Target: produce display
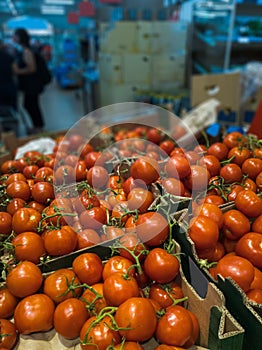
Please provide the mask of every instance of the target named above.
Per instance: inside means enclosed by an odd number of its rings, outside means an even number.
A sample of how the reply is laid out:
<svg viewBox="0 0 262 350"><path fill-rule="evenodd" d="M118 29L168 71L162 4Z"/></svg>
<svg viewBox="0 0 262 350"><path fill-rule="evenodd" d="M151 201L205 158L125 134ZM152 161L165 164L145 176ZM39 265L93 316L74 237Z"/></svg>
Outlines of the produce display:
<svg viewBox="0 0 262 350"><path fill-rule="evenodd" d="M115 128L105 127L100 132L100 138L86 142L80 134L63 135L56 138L56 145L52 154L44 154L34 150L26 152L22 158L5 161L1 164L1 205L0 218L2 287L0 294L1 347L8 349L19 348L19 336L54 330L63 338L69 340L77 339L76 343L79 349L98 349L102 350L121 349L148 349L147 342L154 340L154 350L188 349L198 343L202 325L196 313L190 311L190 301L181 286L181 265L173 230L180 213L186 213L187 236L194 244L195 253L216 280L217 275L232 278L243 291L251 303L262 304L262 203L261 195L262 181L262 143L253 136L233 132L225 135L221 141L208 145L200 144L191 148L182 148L175 141L177 136L182 137L186 131L177 127L176 134L170 137L161 129L138 124L131 127L124 124ZM59 261L60 266L51 271L54 261ZM99 248L106 247L108 255L99 252ZM224 211L225 206L233 204L235 208ZM91 251L91 247L98 247L98 253Z"/></svg>

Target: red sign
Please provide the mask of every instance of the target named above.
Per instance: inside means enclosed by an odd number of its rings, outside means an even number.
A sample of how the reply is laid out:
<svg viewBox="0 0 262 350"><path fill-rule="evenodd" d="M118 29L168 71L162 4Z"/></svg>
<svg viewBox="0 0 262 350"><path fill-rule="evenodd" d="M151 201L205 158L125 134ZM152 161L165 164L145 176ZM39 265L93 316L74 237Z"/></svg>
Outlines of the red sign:
<svg viewBox="0 0 262 350"><path fill-rule="evenodd" d="M91 17L95 15L95 8L93 4L89 2L85 1L83 1L78 4L79 14L80 16L85 17L83 16L90 17Z"/></svg>
<svg viewBox="0 0 262 350"><path fill-rule="evenodd" d="M69 24L78 24L79 22L79 16L77 12L76 12L70 11L72 12L68 12L67 16L67 20Z"/></svg>
<svg viewBox="0 0 262 350"><path fill-rule="evenodd" d="M111 4L118 4L122 3L122 0L100 0L100 3Z"/></svg>

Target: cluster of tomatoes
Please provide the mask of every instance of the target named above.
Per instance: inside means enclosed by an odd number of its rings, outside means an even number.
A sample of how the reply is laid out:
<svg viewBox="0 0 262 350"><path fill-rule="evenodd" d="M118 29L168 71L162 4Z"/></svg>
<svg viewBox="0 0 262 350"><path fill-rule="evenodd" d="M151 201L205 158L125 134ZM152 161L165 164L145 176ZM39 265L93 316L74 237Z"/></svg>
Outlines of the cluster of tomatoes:
<svg viewBox="0 0 262 350"><path fill-rule="evenodd" d="M70 339L80 336L82 349L91 349L90 342L97 340L99 349L143 349L141 344L154 336L161 344L156 349L178 349L187 348L194 344L199 335L199 325L195 316L180 305L183 295L175 281L179 268L179 261L172 253L172 218L168 209L154 205L159 194L192 198L195 217L190 224L189 234L201 258L217 262L216 273L223 274L218 268L223 256L233 253L242 259L250 259L237 249L230 248L250 233L262 236L258 229L262 211L260 198L262 163L262 148L257 140L235 133L228 134L222 141L210 146L199 145L189 150L179 147L173 139L167 138L164 132L156 128L137 126L132 131L120 130L115 134L113 142L117 142L118 148L99 149L76 134L59 138L52 154L44 155L36 151L27 151L21 159L5 161L1 166L1 186L0 190L2 210L0 214L1 251L7 255L2 275L6 274L6 288L0 291L0 313L2 334L29 334L54 328L61 335ZM91 253L79 255L70 269L62 269L43 277L37 265L47 263L50 257L64 256L74 251L89 247L107 241L118 242L115 269L120 269L128 261L127 270L106 274L108 263L103 264L99 257ZM235 219L222 214L219 205L234 200L238 210L245 216L251 226L244 233L242 221L235 227ZM251 260L253 271L253 279L245 291L257 289L257 284L261 284L261 267ZM173 329L169 323L172 318L179 319L178 331ZM1 346L5 344L11 337L1 336ZM214 258L219 247L223 247L222 256ZM14 328L3 332L5 323ZM257 259L261 261L261 242ZM14 324L8 319L14 314ZM68 316L68 309L75 311ZM102 333L103 337L96 339L97 335Z"/></svg>

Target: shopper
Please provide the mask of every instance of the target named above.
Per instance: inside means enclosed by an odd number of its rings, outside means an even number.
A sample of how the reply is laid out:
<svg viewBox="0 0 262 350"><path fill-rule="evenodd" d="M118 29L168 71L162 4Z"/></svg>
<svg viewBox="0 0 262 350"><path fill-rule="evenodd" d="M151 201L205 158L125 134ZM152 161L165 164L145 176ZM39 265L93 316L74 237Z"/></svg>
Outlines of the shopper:
<svg viewBox="0 0 262 350"><path fill-rule="evenodd" d="M0 39L0 106L12 107L15 111L17 108L17 86L14 77L12 67L14 59L7 51L2 41Z"/></svg>
<svg viewBox="0 0 262 350"><path fill-rule="evenodd" d="M28 113L31 119L33 124L33 129L29 132L33 133L37 133L42 131L44 126L44 121L40 106L40 95L43 90L43 86L41 82L37 73L37 69L36 58L33 49L30 45L30 37L27 31L22 28L17 28L14 33L14 42L18 45L16 61L14 65L14 72L18 75L19 88L23 93L24 97L23 104L25 109Z"/></svg>

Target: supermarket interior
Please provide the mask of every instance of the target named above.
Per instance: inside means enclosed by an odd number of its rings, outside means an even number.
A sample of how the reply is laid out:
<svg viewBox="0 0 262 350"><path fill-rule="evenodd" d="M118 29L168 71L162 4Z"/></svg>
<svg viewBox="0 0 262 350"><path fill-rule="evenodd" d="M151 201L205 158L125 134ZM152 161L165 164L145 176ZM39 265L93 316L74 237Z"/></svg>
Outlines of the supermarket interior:
<svg viewBox="0 0 262 350"><path fill-rule="evenodd" d="M262 0L0 0L0 350L262 350Z"/></svg>

